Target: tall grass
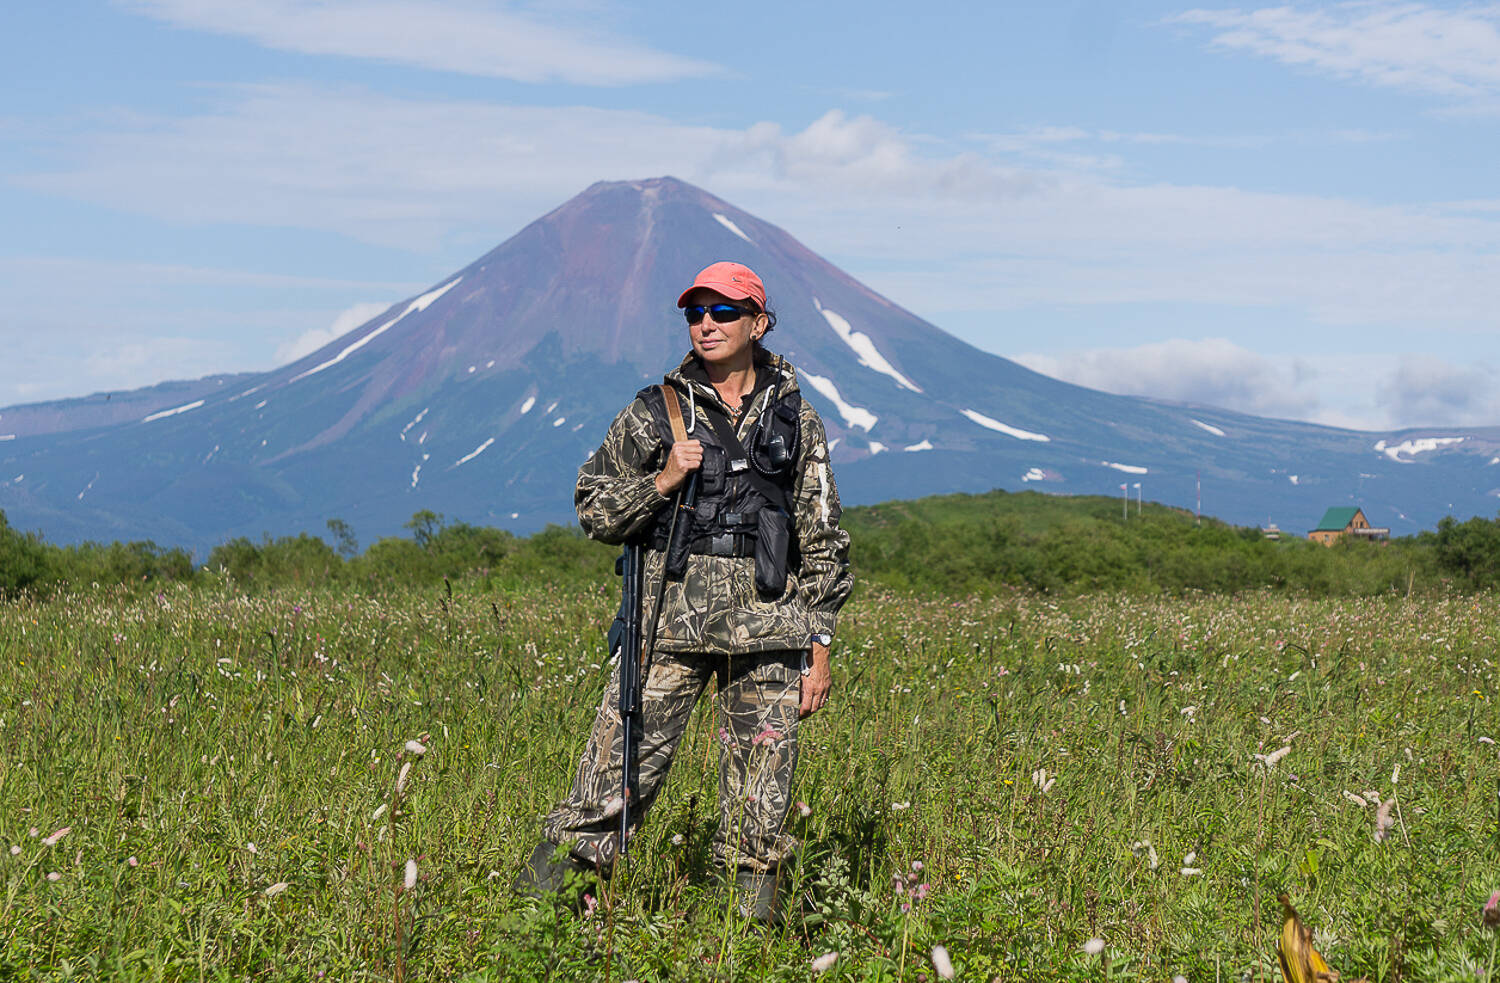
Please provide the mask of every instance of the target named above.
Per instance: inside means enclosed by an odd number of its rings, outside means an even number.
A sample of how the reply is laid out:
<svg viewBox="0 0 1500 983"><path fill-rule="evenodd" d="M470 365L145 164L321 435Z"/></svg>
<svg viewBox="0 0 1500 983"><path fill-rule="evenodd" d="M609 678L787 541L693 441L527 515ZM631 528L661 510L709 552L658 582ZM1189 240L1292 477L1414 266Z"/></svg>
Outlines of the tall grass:
<svg viewBox="0 0 1500 983"><path fill-rule="evenodd" d="M1024 592L940 600L866 589L846 610L835 647L835 703L805 724L793 831L804 845L792 879L792 925L763 933L737 920L710 867L717 731L708 700L700 706L663 795L623 869L583 918L517 896L508 885L535 842L539 816L565 791L607 674L602 630L615 605L614 584L493 594L477 586L373 595L338 589L241 594L222 580L145 595L98 591L0 605L0 977L19 979L813 979L815 959L838 953L820 979L933 979L933 946L943 945L960 979L1274 980L1277 891L1289 891L1345 979L1495 980L1494 932L1480 927L1478 909L1500 881L1497 835L1496 597L1313 599L1269 593L1160 599L1108 594L1057 600ZM1376 840L1382 804L1392 823Z"/></svg>

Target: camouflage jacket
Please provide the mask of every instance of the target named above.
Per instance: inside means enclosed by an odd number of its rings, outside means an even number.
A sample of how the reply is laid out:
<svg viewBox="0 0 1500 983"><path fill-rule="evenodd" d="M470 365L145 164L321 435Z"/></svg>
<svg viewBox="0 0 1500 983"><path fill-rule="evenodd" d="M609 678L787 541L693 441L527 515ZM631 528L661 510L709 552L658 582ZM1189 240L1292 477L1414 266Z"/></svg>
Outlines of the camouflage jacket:
<svg viewBox="0 0 1500 983"><path fill-rule="evenodd" d="M692 555L684 578L666 583L656 645L666 651L741 654L780 649L807 649L811 632L834 632L837 614L850 592L852 580L848 564L848 535L839 525L841 509L829 461L829 450L822 420L808 401L802 399L791 508L800 560L780 598L763 599L755 589L754 558ZM645 402L638 397L614 419L601 445L580 469L574 497L580 524L590 538L619 544L644 533L673 500L657 492L654 479L664 466L668 449ZM699 406L710 403L724 413L727 408L690 353L665 379L681 394L686 414L689 393ZM766 372L781 372L783 393L797 390L796 373L786 361L759 348L755 354L758 383ZM647 550L643 624L650 624L663 561L662 552ZM737 432L745 440L752 432L765 401L755 399L738 423Z"/></svg>

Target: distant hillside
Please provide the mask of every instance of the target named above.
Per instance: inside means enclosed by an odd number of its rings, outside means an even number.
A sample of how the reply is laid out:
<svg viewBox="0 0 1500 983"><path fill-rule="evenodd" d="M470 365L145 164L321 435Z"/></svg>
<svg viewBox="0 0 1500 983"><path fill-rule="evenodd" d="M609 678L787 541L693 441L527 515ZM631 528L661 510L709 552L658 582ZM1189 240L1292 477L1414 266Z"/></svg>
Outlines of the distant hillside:
<svg viewBox="0 0 1500 983"><path fill-rule="evenodd" d="M946 495L848 509L845 514L858 590L887 589L937 595L994 594L1022 589L1067 594L1106 590L1172 594L1270 589L1343 596L1417 591L1489 589L1500 585L1500 521L1443 519L1436 531L1382 545L1352 541L1330 549L1299 538L1267 541L1258 529L1237 527L1150 502L1122 518L1119 498L998 492ZM432 512L418 512L405 524L410 536L383 537L361 551L352 529L337 519L329 523L328 540L307 534L226 541L196 569L186 552L144 542L59 546L11 528L0 510L0 597L23 589L46 593L65 584L149 585L164 581L209 582L222 575L246 590L288 585L375 590L428 587L465 579L478 589L502 591L536 583L612 588L615 548L586 540L576 526L551 526L525 539L496 528L449 521Z"/></svg>
<svg viewBox="0 0 1500 983"><path fill-rule="evenodd" d="M1361 594L1441 585L1435 537L1398 540L1386 546L1360 542L1329 549L1296 537L1268 541L1258 529L1232 526L1209 517L1197 522L1191 512L1147 502L1141 509L1132 501L1125 519L1120 498L995 492L977 495L953 494L849 509L843 520L853 539L852 562L860 575L875 583L924 592L971 593L1023 587L1052 592L1120 589L1156 592L1231 591L1264 587L1305 589L1316 593ZM1477 519L1455 529L1496 524Z"/></svg>

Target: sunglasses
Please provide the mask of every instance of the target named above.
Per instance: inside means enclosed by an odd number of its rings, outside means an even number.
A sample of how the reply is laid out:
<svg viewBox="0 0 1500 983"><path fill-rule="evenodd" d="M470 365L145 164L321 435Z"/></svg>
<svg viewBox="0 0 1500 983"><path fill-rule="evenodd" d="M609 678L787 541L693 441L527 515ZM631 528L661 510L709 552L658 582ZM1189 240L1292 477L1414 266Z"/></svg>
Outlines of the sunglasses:
<svg viewBox="0 0 1500 983"><path fill-rule="evenodd" d="M727 304L716 304L709 306L691 306L685 307L683 312L688 325L695 325L702 321L705 313L716 323L725 324L732 323L753 313L742 308Z"/></svg>

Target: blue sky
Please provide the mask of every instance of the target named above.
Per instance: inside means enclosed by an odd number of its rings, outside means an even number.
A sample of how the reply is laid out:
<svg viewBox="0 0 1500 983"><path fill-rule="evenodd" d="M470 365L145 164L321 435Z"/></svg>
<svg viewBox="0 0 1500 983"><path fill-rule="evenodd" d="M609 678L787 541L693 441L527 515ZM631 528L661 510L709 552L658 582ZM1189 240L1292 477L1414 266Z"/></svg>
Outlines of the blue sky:
<svg viewBox="0 0 1500 983"><path fill-rule="evenodd" d="M1087 0L987 4L609 2L504 3L497 0L55 0L0 9L8 56L0 65L0 318L0 406L283 363L444 277L593 182L675 174L777 224L890 298L976 345L1082 384L1372 430L1500 423L1500 186L1500 5L1363 2L1270 6Z"/></svg>

